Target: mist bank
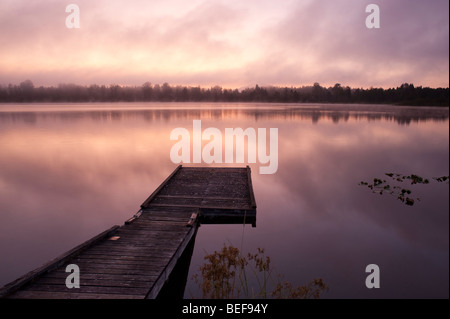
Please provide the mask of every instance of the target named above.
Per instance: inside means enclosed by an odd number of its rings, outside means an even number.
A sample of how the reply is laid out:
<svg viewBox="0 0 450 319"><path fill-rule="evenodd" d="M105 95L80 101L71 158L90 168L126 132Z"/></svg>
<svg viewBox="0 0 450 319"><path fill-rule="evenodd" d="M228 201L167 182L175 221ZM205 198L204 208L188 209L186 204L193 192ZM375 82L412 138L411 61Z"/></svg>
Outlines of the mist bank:
<svg viewBox="0 0 450 319"><path fill-rule="evenodd" d="M248 102L289 103L352 103L385 104L420 106L449 106L449 88L434 88L418 86L408 83L403 83L399 87L386 89L372 87L368 89L358 88L351 88L337 83L331 87L323 87L317 82L311 86L293 87L261 86L257 85L251 88L239 89L226 89L219 86L214 86L210 88L202 88L198 86L172 86L167 83L161 85L147 82L140 86L102 85L93 84L88 86L72 84L60 84L55 87L35 87L31 80L26 80L17 85L0 86L0 102L5 103L38 102L50 103L55 102L203 102Z"/></svg>

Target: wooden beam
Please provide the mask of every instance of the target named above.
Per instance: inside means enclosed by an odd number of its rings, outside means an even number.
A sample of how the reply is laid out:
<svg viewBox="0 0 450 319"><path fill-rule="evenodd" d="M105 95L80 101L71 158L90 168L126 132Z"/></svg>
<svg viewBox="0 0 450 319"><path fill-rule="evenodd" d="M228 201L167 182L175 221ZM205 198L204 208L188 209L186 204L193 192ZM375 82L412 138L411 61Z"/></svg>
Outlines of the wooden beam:
<svg viewBox="0 0 450 319"><path fill-rule="evenodd" d="M250 199L252 207L256 209L256 203L254 194L253 189L251 175L251 170L249 166L247 164L247 169L248 183L250 195Z"/></svg>
<svg viewBox="0 0 450 319"><path fill-rule="evenodd" d="M195 236L198 227L198 223L194 223L190 229L187 235L183 241L179 246L176 252L160 275L159 277L151 289L146 295L145 299L155 299L158 295L167 280L168 280L171 273L184 251L187 246L191 240Z"/></svg>
<svg viewBox="0 0 450 319"><path fill-rule="evenodd" d="M170 207L191 208L210 209L214 209L221 210L219 209L228 210L243 210L241 211L248 210L254 210L254 206L239 206L233 207L227 206L229 207L219 206L211 206L203 207L200 205L195 205L175 204L150 204L150 207Z"/></svg>

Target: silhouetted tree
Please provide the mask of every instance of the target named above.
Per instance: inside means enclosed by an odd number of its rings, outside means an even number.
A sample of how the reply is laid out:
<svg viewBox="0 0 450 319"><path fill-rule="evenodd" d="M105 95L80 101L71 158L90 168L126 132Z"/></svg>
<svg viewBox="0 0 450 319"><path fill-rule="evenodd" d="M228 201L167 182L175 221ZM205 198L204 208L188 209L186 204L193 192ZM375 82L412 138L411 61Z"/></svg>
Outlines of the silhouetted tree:
<svg viewBox="0 0 450 319"><path fill-rule="evenodd" d="M168 83L164 83L162 86L161 91L161 100L164 101L173 101L173 97L172 95L173 91L171 87Z"/></svg>
<svg viewBox="0 0 450 319"><path fill-rule="evenodd" d="M222 101L222 87L217 85L211 88L211 94L213 102Z"/></svg>
<svg viewBox="0 0 450 319"><path fill-rule="evenodd" d="M150 82L145 82L142 86L142 92L143 96L142 97L143 101L151 101L152 97L153 90L152 85Z"/></svg>
<svg viewBox="0 0 450 319"><path fill-rule="evenodd" d="M32 101L34 96L33 97L34 89L34 85L32 81L30 80L26 80L22 82L21 82L19 86L20 89L20 93L23 99L23 101Z"/></svg>
<svg viewBox="0 0 450 319"><path fill-rule="evenodd" d="M56 87L42 87L35 88L31 80L26 80L17 85L0 86L0 102L78 102L159 101L169 102L174 101L182 102L187 101L199 102L204 101L217 102L221 101L234 102L273 102L296 103L301 102L306 103L310 102L317 103L367 103L442 106L449 106L449 88L442 88L416 87L412 84L404 83L400 87L385 89L372 87L368 89L344 87L337 82L333 87L326 88L315 82L312 86L294 87L263 87L258 85L240 90L236 89L224 89L218 85L207 89L198 87L177 86L173 87L166 83L161 86L157 84L153 85L149 82L145 82L141 87L122 86L115 84L107 86L93 84L89 86L83 86L72 84L60 84Z"/></svg>

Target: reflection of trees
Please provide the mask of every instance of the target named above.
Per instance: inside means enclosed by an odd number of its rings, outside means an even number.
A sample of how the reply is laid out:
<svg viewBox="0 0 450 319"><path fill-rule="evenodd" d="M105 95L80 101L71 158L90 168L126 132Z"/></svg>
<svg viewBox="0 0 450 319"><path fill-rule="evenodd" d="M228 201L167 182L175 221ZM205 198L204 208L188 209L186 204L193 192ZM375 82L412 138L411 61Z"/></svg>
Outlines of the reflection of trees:
<svg viewBox="0 0 450 319"><path fill-rule="evenodd" d="M91 119L96 122L101 121L144 120L150 122L165 122L173 120L210 119L214 120L229 119L275 120L292 121L310 121L317 123L322 120L330 120L335 123L342 121L346 122L351 119L369 121L391 121L407 125L412 122L431 121L444 121L449 119L449 108L426 108L400 107L377 105L319 105L287 107L280 106L269 107L265 104L223 104L213 107L207 103L201 104L195 103L183 104L181 108L177 103L170 104L156 104L144 109L127 109L126 103L122 109L104 110L78 110L72 105L70 110L37 112L0 112L0 123L11 123L20 122L28 124L35 123L40 120L54 120L73 121Z"/></svg>
<svg viewBox="0 0 450 319"><path fill-rule="evenodd" d="M142 86L122 86L115 84L104 86L95 85L83 86L72 84L61 84L56 87L42 87L36 88L29 79L17 85L0 86L0 102L129 102L144 101L167 102L268 102L295 103L350 103L391 104L433 106L449 106L449 88L440 88L416 87L412 84L404 83L400 87L387 89L378 88L362 89L352 89L339 83L327 88L316 82L313 86L291 87L262 87L258 85L254 87L240 90L234 89L224 89L219 86L207 88L180 86L175 86L165 83L161 86L157 84L153 85L149 82L145 82Z"/></svg>

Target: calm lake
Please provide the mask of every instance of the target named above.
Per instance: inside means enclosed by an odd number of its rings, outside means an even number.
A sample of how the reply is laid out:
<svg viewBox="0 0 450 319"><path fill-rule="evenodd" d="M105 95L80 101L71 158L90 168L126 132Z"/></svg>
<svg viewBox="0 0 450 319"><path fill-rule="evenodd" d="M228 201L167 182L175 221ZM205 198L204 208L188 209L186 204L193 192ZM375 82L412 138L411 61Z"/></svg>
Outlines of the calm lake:
<svg viewBox="0 0 450 319"><path fill-rule="evenodd" d="M120 225L138 211L140 205L178 165L171 162L170 151L176 141L169 140L172 129L182 127L192 132L193 120L201 120L202 129L213 127L223 132L228 128L278 128L278 169L275 174L260 175L260 162L250 164L257 207L256 228L249 225L201 225L197 235L188 278L197 273L205 255L221 249L224 244L232 244L247 253L263 247L275 272L294 285L304 284L315 278L322 278L330 289L322 298L449 298L449 184L432 179L449 174L449 108L441 108L362 105L276 104L122 103L106 104L62 104L0 105L0 287L114 225ZM372 182L374 178L386 179L391 185L399 185L413 191L409 196L415 199L414 206L406 205L393 194L374 194L367 186L359 185L361 181ZM366 267L371 263L380 267L380 289L366 288ZM429 183L412 185L407 179L401 184L384 173L415 174L429 179ZM189 278L185 293L186 298L199 298L201 294L195 282ZM244 164L221 164L217 166L246 166L246 156Z"/></svg>

